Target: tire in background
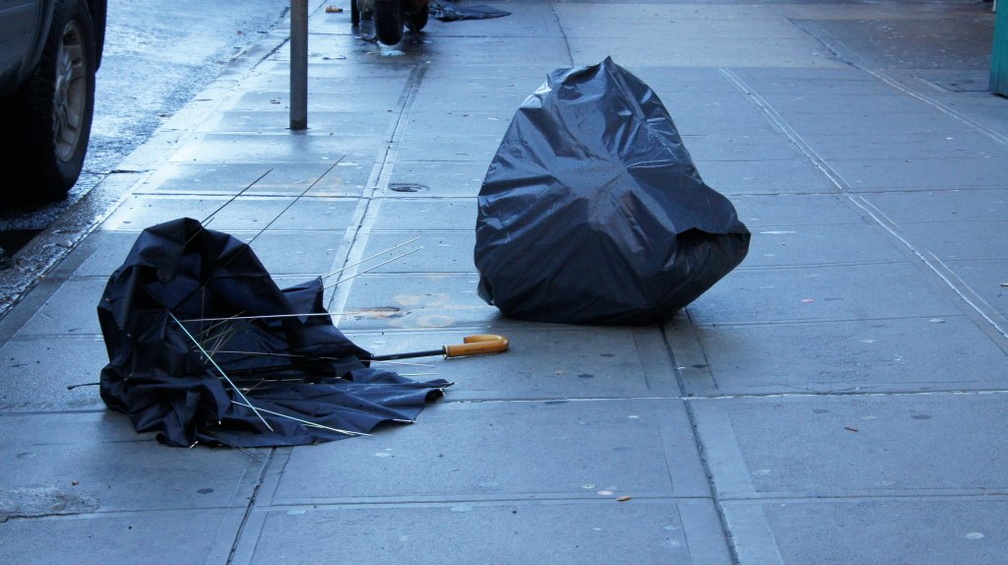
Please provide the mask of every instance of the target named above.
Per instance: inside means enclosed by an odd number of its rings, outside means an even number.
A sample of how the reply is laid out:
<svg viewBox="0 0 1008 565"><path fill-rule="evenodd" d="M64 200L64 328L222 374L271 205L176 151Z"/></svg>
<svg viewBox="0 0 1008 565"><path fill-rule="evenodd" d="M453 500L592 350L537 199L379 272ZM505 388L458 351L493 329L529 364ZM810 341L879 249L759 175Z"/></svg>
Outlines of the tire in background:
<svg viewBox="0 0 1008 565"><path fill-rule="evenodd" d="M28 83L13 99L8 117L11 126L0 133L0 162L10 178L25 179L14 183L2 197L16 202L33 203L64 199L79 178L88 146L93 115L95 88L96 56L95 36L87 4L82 0L56 0L53 20L41 59Z"/></svg>
<svg viewBox="0 0 1008 565"><path fill-rule="evenodd" d="M408 25L411 32L416 33L424 29L429 20L429 7L427 3L423 3L423 6L415 9L408 15Z"/></svg>
<svg viewBox="0 0 1008 565"><path fill-rule="evenodd" d="M374 4L374 20L376 36L379 42L389 46L398 44L402 40L403 34L403 12L400 0L376 0Z"/></svg>

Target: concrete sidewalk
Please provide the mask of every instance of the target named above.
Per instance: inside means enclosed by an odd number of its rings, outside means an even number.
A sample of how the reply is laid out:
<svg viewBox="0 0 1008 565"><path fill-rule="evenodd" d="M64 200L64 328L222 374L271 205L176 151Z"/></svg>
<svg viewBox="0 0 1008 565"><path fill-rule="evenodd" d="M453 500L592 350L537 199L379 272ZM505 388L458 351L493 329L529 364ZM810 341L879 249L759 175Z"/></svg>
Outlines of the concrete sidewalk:
<svg viewBox="0 0 1008 565"><path fill-rule="evenodd" d="M431 21L420 43L407 42L398 54L355 38L346 10L333 15L311 2L308 131L288 131L288 28L276 29L121 166L130 189L112 212L0 320L0 561L8 563L844 563L1003 563L1008 552L1008 214L1008 100L986 92L993 19L989 4L973 1L641 4L499 1L487 2L512 14L493 20ZM316 277L418 236L423 250L336 286L328 306L346 335L376 353L429 349L473 333L504 333L513 350L496 356L433 361L429 371L456 383L412 425L318 446L261 450L175 449L135 432L125 416L105 410L95 387L66 388L96 380L107 359L95 311L105 283L144 227L181 216L204 218L250 184L209 225L247 240L270 224L252 246L281 286ZM745 262L664 327L610 328L537 324L505 319L477 297L473 252L477 189L514 111L554 68L597 63L608 56L649 84L669 109L706 183L730 198L754 236Z"/></svg>

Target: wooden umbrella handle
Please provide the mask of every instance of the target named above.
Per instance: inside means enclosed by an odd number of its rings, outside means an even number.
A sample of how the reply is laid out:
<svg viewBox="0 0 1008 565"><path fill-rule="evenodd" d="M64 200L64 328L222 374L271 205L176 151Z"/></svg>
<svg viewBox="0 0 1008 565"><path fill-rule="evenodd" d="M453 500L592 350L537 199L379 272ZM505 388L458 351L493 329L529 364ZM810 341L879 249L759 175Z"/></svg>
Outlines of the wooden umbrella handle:
<svg viewBox="0 0 1008 565"><path fill-rule="evenodd" d="M506 351L509 347L509 342L504 336L489 334L478 334L464 337L462 344L444 345L444 353L445 357L456 357L461 356L501 352Z"/></svg>

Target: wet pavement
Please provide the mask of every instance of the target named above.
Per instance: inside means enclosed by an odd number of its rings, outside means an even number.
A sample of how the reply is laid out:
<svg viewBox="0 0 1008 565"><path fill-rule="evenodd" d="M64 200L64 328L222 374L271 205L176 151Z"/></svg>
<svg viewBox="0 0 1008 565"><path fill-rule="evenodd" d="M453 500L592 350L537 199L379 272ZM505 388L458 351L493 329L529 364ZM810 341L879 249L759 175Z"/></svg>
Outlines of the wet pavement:
<svg viewBox="0 0 1008 565"><path fill-rule="evenodd" d="M73 238L51 228L42 240L73 249L0 319L0 460L0 559L5 562L412 563L1000 563L1008 550L1008 401L1008 184L1008 101L986 91L993 19L984 2L720 3L491 2L512 14L498 19L429 23L422 42L406 42L399 53L355 38L347 13L329 14L315 1L310 15L308 131L289 131L287 27L280 27L192 102L120 168L136 173L108 180L122 196L100 224ZM345 334L378 353L429 349L474 333L506 334L512 346L505 354L431 362L419 370L456 382L412 424L318 446L251 450L166 448L102 405L94 383L107 360L95 310L105 283L144 227L184 215L205 220L220 207L208 226L246 239L281 286L329 273L416 237L420 251L370 271L367 263L344 272L327 305ZM706 183L730 198L753 235L749 256L740 266L663 327L595 327L507 320L477 297L473 255L476 192L516 107L556 68L598 63L607 56L642 79L662 97Z"/></svg>

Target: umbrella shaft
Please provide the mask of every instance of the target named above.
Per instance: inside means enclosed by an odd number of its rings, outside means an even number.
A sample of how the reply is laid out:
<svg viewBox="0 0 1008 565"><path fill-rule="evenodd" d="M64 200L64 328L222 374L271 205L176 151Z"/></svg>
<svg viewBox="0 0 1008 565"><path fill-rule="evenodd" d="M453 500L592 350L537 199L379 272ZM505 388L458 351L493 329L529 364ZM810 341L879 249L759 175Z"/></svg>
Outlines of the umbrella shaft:
<svg viewBox="0 0 1008 565"><path fill-rule="evenodd" d="M365 361L376 361L393 360L418 357L423 357L441 355L446 354L443 347L439 349L423 351L411 352L394 354L380 355L375 355Z"/></svg>

